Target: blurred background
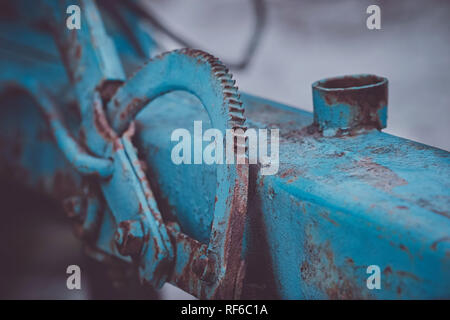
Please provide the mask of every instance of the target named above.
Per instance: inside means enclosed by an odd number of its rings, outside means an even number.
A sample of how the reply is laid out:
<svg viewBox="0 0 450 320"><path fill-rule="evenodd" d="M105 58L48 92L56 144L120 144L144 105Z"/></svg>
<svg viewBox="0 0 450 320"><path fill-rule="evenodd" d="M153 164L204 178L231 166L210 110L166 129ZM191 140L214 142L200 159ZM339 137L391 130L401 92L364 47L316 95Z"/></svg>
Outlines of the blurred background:
<svg viewBox="0 0 450 320"><path fill-rule="evenodd" d="M388 1L366 0L266 0L262 1L242 0L151 0L142 2L147 9L173 36L149 25L159 44L162 51L183 47L180 40L216 55L230 66L240 90L300 108L312 111L311 83L320 79L344 74L371 73L387 77L389 82L388 126L386 132L450 151L450 2L443 0L392 0ZM70 225L59 207L19 187L1 181L0 200L3 221L0 225L0 298L17 299L162 298L190 298L190 296L167 284L159 293L140 288L136 282L121 283L120 278L126 277L123 270L108 270L83 255L80 241L73 236ZM77 263L82 269L82 290L66 290L66 266ZM366 26L366 9L372 3L381 7L381 30L368 30ZM114 281L108 276L115 273Z"/></svg>
<svg viewBox="0 0 450 320"><path fill-rule="evenodd" d="M267 15L260 42L247 68L233 72L241 90L296 107L312 111L312 101L311 84L315 81L330 76L361 73L372 73L388 77L389 84L388 126L386 132L445 149L450 150L450 24L450 0L384 0L265 0ZM153 12L158 13L159 19L172 29L176 34L191 40L201 49L205 49L227 62L240 61L253 31L254 19L252 1L238 0L215 1L192 0L159 0L144 2ZM366 26L366 9L372 3L381 7L381 30L369 30ZM168 45L167 49L177 48L176 43Z"/></svg>

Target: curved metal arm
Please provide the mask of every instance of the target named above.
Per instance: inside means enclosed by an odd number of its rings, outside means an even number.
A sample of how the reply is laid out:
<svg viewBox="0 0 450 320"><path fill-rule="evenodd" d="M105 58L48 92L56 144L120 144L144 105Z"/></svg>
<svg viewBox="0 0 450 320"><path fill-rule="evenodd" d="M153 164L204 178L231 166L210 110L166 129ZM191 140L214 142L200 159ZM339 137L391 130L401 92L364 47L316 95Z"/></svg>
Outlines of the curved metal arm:
<svg viewBox="0 0 450 320"><path fill-rule="evenodd" d="M120 136L139 112L152 100L161 95L176 90L183 90L191 93L199 98L208 113L213 126L223 132L229 129L246 129L245 124L244 110L235 82L225 66L216 58L202 51L190 49L181 49L161 55L151 61L123 85L109 103L107 107L107 113L112 127ZM244 164L225 164L217 166L217 183L215 208L210 240L208 247L207 258L208 262L215 261L212 273L216 275L214 283L207 285L200 278L198 284L191 284L191 288L197 288L197 297L235 297L236 280L242 277L243 268L242 251L242 243L247 205L248 179L248 162ZM180 258L178 252L175 259Z"/></svg>
<svg viewBox="0 0 450 320"><path fill-rule="evenodd" d="M56 106L50 95L42 90L38 93L34 83L27 83L22 86L13 86L7 84L3 85L0 82L0 87L5 91L12 89L21 91L32 98L36 103L43 116L48 123L50 131L54 138L59 149L71 165L80 173L86 175L97 175L103 178L111 176L113 169L113 164L111 160L97 157L90 154L75 141L65 126Z"/></svg>

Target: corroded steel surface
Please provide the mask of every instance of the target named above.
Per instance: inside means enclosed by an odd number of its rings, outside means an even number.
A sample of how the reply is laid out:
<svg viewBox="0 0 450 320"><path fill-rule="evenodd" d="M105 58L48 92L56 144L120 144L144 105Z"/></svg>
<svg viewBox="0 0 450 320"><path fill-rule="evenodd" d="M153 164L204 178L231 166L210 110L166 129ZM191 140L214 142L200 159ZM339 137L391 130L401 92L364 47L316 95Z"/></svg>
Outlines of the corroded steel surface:
<svg viewBox="0 0 450 320"><path fill-rule="evenodd" d="M110 38L92 1L81 1L87 16L86 28L76 32L62 29L53 32L38 13L15 10L19 23L5 21L10 33L1 36L9 41L28 39L34 49L28 57L8 47L15 59L0 61L0 97L0 168L2 175L62 200L76 232L86 243L90 254L105 262L110 256L135 264L143 281L157 287L168 281L201 298L239 298L271 298L448 298L450 294L450 229L449 196L450 157L448 152L380 132L386 125L387 81L369 76L324 80L313 86L317 96L315 115L267 100L239 93L226 67L211 55L197 50L185 49L157 56L137 71L128 67L142 60L137 49L118 40L122 34ZM177 128L190 128L194 120L202 120L205 125L223 130L234 128L280 128L280 165L278 173L272 176L261 175L259 165L177 166L171 160L170 133ZM382 290L367 290L367 266L376 264L382 268ZM128 54L118 59L123 45ZM55 6L55 19L63 23ZM125 74L135 74L127 81Z"/></svg>
<svg viewBox="0 0 450 320"><path fill-rule="evenodd" d="M325 135L341 135L356 134L362 131L374 129L380 130L386 128L387 122L388 88L388 79L373 75L355 75L326 79L315 82L312 86L313 90L314 112L315 122Z"/></svg>

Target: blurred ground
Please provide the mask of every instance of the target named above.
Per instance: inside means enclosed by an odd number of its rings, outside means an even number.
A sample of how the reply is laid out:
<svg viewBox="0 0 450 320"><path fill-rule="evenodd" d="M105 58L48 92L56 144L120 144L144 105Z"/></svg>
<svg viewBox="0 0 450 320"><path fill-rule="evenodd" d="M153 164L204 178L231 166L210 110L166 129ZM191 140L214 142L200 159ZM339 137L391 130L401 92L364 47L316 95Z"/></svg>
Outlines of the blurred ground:
<svg viewBox="0 0 450 320"><path fill-rule="evenodd" d="M60 206L46 196L4 179L0 175L0 200L1 206L0 241L0 299L154 299L158 297L154 291L140 286L136 277L128 276L130 269L126 269L125 274L119 267L107 267L84 254L81 241L74 235L71 224ZM68 266L75 264L81 268L81 290L68 290L66 286L67 277L66 270ZM120 281L125 278L129 280Z"/></svg>

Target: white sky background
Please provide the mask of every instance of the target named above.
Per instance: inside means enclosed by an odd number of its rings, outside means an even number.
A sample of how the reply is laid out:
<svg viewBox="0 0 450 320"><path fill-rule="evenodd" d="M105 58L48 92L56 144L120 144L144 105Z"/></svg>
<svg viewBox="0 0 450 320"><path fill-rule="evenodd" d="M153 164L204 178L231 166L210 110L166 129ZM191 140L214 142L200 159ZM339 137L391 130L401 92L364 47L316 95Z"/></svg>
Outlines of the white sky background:
<svg viewBox="0 0 450 320"><path fill-rule="evenodd" d="M438 147L450 151L450 0L384 0L266 0L268 11L267 23L260 46L249 68L243 71L233 73L241 90L303 109L312 111L311 83L322 78L345 74L370 73L386 76L389 80L388 128L384 131L400 136ZM197 43L199 48L207 51L226 61L237 61L243 52L253 27L253 13L248 0L144 0L163 22L178 34ZM381 8L381 30L375 31L366 29L366 7L371 4L378 4ZM178 46L169 43L166 49L173 49Z"/></svg>

